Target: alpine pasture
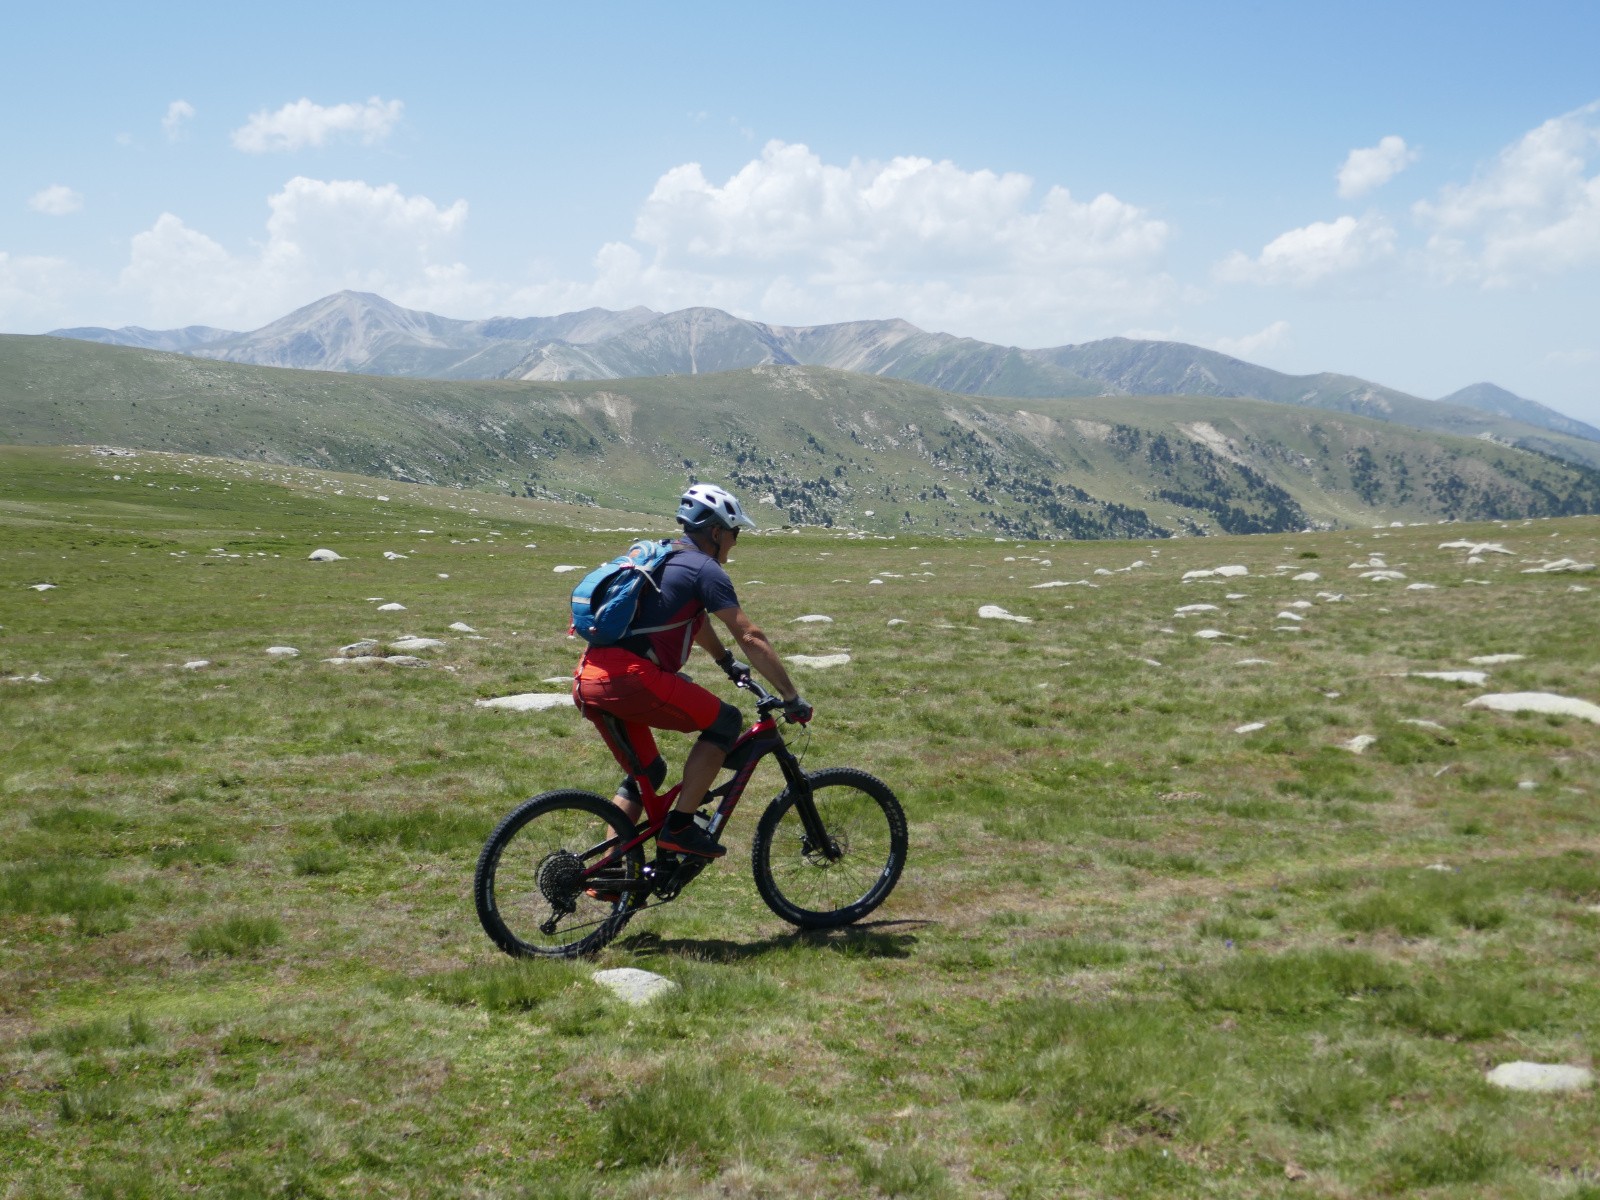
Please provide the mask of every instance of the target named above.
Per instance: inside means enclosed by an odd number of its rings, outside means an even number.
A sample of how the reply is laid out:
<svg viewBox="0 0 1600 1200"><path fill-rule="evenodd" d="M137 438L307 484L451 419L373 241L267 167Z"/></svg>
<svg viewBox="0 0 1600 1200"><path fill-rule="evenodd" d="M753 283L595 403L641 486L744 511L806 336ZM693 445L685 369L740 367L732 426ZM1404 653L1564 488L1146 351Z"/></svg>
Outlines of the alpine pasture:
<svg viewBox="0 0 1600 1200"><path fill-rule="evenodd" d="M1600 1040L1599 725L1582 703L1473 701L1516 694L1600 703L1600 517L1169 540L1028 543L777 530L741 541L730 569L745 606L772 637L817 711L806 765L856 765L891 783L911 819L911 865L890 901L861 928L797 936L760 905L742 852L777 775L765 767L727 831L730 852L671 905L642 915L595 963L514 963L493 950L474 919L469 879L480 842L514 802L556 785L608 792L619 774L595 734L566 703L520 712L475 701L563 690L579 650L566 636L565 599L576 576L666 519L193 456L14 447L0 456L0 1197L353 1196L572 1197L1600 1195L1600 1110L1581 1070L1557 1077L1572 1090L1508 1090L1487 1075L1513 1061L1589 1068ZM680 986L644 1008L623 1005L589 976L616 967L648 968ZM698 655L690 671L735 695ZM675 770L687 739L663 737Z"/></svg>

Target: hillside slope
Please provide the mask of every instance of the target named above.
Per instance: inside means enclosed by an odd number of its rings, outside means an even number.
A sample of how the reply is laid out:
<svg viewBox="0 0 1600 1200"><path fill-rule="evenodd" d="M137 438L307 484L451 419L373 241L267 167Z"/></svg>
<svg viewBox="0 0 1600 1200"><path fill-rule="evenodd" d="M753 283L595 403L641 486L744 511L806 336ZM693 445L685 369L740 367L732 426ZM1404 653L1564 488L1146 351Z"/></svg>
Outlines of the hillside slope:
<svg viewBox="0 0 1600 1200"><path fill-rule="evenodd" d="M1225 397L1082 398L1029 401L977 400L894 380L824 369L774 365L713 375L563 383L445 382L265 368L51 338L0 336L0 442L27 444L111 443L313 466L646 511L663 511L690 477L725 480L747 495L760 521L1044 537L1154 536L1203 532L1258 532L1395 520L1552 515L1600 511L1600 471L1483 441L1441 437L1363 418Z"/></svg>

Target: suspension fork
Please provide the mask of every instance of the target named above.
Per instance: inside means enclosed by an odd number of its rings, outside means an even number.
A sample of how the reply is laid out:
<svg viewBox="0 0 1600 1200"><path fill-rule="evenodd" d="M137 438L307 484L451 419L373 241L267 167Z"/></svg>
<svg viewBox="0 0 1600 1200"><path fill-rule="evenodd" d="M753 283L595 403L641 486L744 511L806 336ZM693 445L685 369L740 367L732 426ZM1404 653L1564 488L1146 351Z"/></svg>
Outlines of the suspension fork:
<svg viewBox="0 0 1600 1200"><path fill-rule="evenodd" d="M836 844L828 834L815 805L813 791L810 781L785 743L780 742L775 753L791 794L795 797L794 806L800 818L807 842L831 861L837 861L842 855Z"/></svg>

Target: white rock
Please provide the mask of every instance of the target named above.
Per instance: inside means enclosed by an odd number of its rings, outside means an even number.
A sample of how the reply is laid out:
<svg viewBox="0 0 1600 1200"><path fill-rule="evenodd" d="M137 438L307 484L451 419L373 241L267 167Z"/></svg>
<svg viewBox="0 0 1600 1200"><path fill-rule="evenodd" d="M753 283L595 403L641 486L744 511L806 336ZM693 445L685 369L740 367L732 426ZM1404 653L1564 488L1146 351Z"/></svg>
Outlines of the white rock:
<svg viewBox="0 0 1600 1200"><path fill-rule="evenodd" d="M476 633L476 629L463 622L458 621L452 623L449 627L450 630L463 633Z"/></svg>
<svg viewBox="0 0 1600 1200"><path fill-rule="evenodd" d="M592 976L594 982L607 989L624 1002L633 1006L647 1005L662 996L678 990L679 985L663 976L636 968L623 967L597 971Z"/></svg>
<svg viewBox="0 0 1600 1200"><path fill-rule="evenodd" d="M276 658L287 658L298 657L300 652L297 648L286 646L270 646L264 651L268 656Z"/></svg>
<svg viewBox="0 0 1600 1200"><path fill-rule="evenodd" d="M582 566L567 564L558 564L552 568L553 572L557 574L583 570Z"/></svg>
<svg viewBox="0 0 1600 1200"><path fill-rule="evenodd" d="M1494 665L1525 660L1526 655L1510 653L1474 656L1467 659L1470 664L1481 666Z"/></svg>
<svg viewBox="0 0 1600 1200"><path fill-rule="evenodd" d="M343 556L330 549L324 548L320 548L315 550L308 555L308 560L321 562L342 560Z"/></svg>
<svg viewBox="0 0 1600 1200"><path fill-rule="evenodd" d="M1318 598L1329 603L1342 602L1348 599L1343 593L1318 592Z"/></svg>
<svg viewBox="0 0 1600 1200"><path fill-rule="evenodd" d="M1469 565L1482 565L1486 560L1479 556L1474 555L1468 557L1465 562Z"/></svg>
<svg viewBox="0 0 1600 1200"><path fill-rule="evenodd" d="M1591 589L1585 586L1573 584L1575 585L1569 585L1567 591L1570 593L1582 593L1590 591Z"/></svg>
<svg viewBox="0 0 1600 1200"><path fill-rule="evenodd" d="M1487 1081L1493 1085L1510 1090L1544 1092L1576 1091L1589 1088L1594 1080L1592 1071L1584 1067L1561 1064L1545 1064L1522 1061L1502 1063L1486 1074Z"/></svg>
<svg viewBox="0 0 1600 1200"><path fill-rule="evenodd" d="M1425 870L1436 872L1449 873L1454 869L1447 864L1442 862L1437 862L1422 868Z"/></svg>
<svg viewBox="0 0 1600 1200"><path fill-rule="evenodd" d="M378 660L386 665L404 667L424 667L428 665L423 659L414 656L403 654L385 656Z"/></svg>
<svg viewBox="0 0 1600 1200"><path fill-rule="evenodd" d="M406 554L390 551L383 551L383 557L387 560L398 560L408 558Z"/></svg>
<svg viewBox="0 0 1600 1200"><path fill-rule="evenodd" d="M31 585L29 589L41 592L49 590L57 590L57 585L48 582Z"/></svg>
<svg viewBox="0 0 1600 1200"><path fill-rule="evenodd" d="M821 614L806 614L792 619L790 623L826 624L833 623L833 618L829 616Z"/></svg>
<svg viewBox="0 0 1600 1200"><path fill-rule="evenodd" d="M1362 754L1378 740L1375 736L1367 734L1360 734L1340 744L1340 747L1356 754Z"/></svg>
<svg viewBox="0 0 1600 1200"><path fill-rule="evenodd" d="M525 693L487 699L479 699L474 702L476 707L483 708L505 709L515 711L541 711L564 707L572 707L574 703L570 693Z"/></svg>
<svg viewBox="0 0 1600 1200"><path fill-rule="evenodd" d="M1595 569L1596 563L1583 563L1570 558L1561 558L1552 561L1548 561L1538 567L1524 569L1521 573L1574 573L1591 571Z"/></svg>
<svg viewBox="0 0 1600 1200"><path fill-rule="evenodd" d="M1273 627L1273 632L1291 632L1298 633L1302 631L1302 627L1295 625L1279 625Z"/></svg>
<svg viewBox="0 0 1600 1200"><path fill-rule="evenodd" d="M1250 722L1235 728L1234 731L1237 734L1246 734L1266 728L1266 722Z"/></svg>
<svg viewBox="0 0 1600 1200"><path fill-rule="evenodd" d="M1315 607L1313 602L1301 600L1292 602L1287 607L1294 609L1309 609Z"/></svg>
<svg viewBox="0 0 1600 1200"><path fill-rule="evenodd" d="M1293 576L1293 581L1298 582L1316 582L1321 580L1322 576L1318 573L1314 571L1307 571Z"/></svg>
<svg viewBox="0 0 1600 1200"><path fill-rule="evenodd" d="M1032 623L1033 619L1029 617L1013 614L998 605L985 605L980 607L977 614L980 618L1010 621L1020 623Z"/></svg>
<svg viewBox="0 0 1600 1200"><path fill-rule="evenodd" d="M1439 549L1460 549L1465 550L1472 555L1479 555L1485 553L1511 554L1511 552L1498 543L1481 543L1464 540L1457 540L1439 544Z"/></svg>
<svg viewBox="0 0 1600 1200"><path fill-rule="evenodd" d="M1203 629L1196 632L1194 636L1198 638L1211 640L1229 636L1222 631L1212 629Z"/></svg>
<svg viewBox="0 0 1600 1200"><path fill-rule="evenodd" d="M1463 707L1477 707L1506 712L1529 711L1545 714L1572 716L1600 724L1600 705L1577 699L1541 692L1486 694L1470 701Z"/></svg>
<svg viewBox="0 0 1600 1200"><path fill-rule="evenodd" d="M1249 574L1248 567L1243 565L1226 565L1212 569L1202 569L1186 572L1183 576L1183 580L1214 578L1227 578L1245 576Z"/></svg>
<svg viewBox="0 0 1600 1200"><path fill-rule="evenodd" d="M349 658L372 655L379 647L379 643L374 639L363 639L356 642L340 647L337 653L340 657Z"/></svg>
<svg viewBox="0 0 1600 1200"><path fill-rule="evenodd" d="M1247 594L1237 593L1229 593L1224 597L1229 600L1238 600L1247 598Z"/></svg>
<svg viewBox="0 0 1600 1200"><path fill-rule="evenodd" d="M183 664L183 669L188 670L197 670L202 669L211 665L211 661L202 659L188 661Z"/></svg>
<svg viewBox="0 0 1600 1200"><path fill-rule="evenodd" d="M1518 786L1519 790L1528 791L1536 790L1537 786L1537 781L1525 779L1518 782Z"/></svg>
<svg viewBox="0 0 1600 1200"><path fill-rule="evenodd" d="M1252 657L1238 660L1232 665L1238 666L1261 665L1277 665L1271 660L1267 660L1263 658L1256 658Z"/></svg>
<svg viewBox="0 0 1600 1200"><path fill-rule="evenodd" d="M406 611L406 606L397 602L390 602L379 606L376 611L385 612Z"/></svg>
<svg viewBox="0 0 1600 1200"><path fill-rule="evenodd" d="M1415 671L1406 673L1411 677L1430 679L1451 682L1467 683L1476 686L1483 686L1487 677L1487 673L1482 671L1472 671L1458 670L1456 671Z"/></svg>
<svg viewBox="0 0 1600 1200"><path fill-rule="evenodd" d="M1287 610L1278 612L1275 619L1285 619L1297 622L1304 621L1305 617L1302 613Z"/></svg>
<svg viewBox="0 0 1600 1200"><path fill-rule="evenodd" d="M1175 615L1205 612L1214 612L1221 611L1219 606L1203 603L1185 605L1175 609Z"/></svg>
<svg viewBox="0 0 1600 1200"><path fill-rule="evenodd" d="M1096 568L1093 572L1094 575L1099 576L1109 576L1113 574L1111 570L1104 568Z"/></svg>
<svg viewBox="0 0 1600 1200"><path fill-rule="evenodd" d="M1407 577L1404 573L1396 570L1380 569L1366 571L1361 574L1359 578L1370 579L1376 582L1401 581Z"/></svg>
<svg viewBox="0 0 1600 1200"><path fill-rule="evenodd" d="M1162 663L1153 659L1145 658L1140 660L1142 662L1147 665L1154 667L1161 667Z"/></svg>
<svg viewBox="0 0 1600 1200"><path fill-rule="evenodd" d="M1439 732L1447 732L1446 727L1436 722L1430 720L1414 718L1401 718L1399 723L1407 724Z"/></svg>
<svg viewBox="0 0 1600 1200"><path fill-rule="evenodd" d="M445 644L442 640L413 636L408 636L390 643L389 649L406 653L413 653L418 651L444 648Z"/></svg>
<svg viewBox="0 0 1600 1200"><path fill-rule="evenodd" d="M891 627L901 625L908 624L906 620L898 618L893 618L888 620L887 625Z"/></svg>
<svg viewBox="0 0 1600 1200"><path fill-rule="evenodd" d="M1406 590L1410 591L1431 590L1437 590L1437 585L1423 582L1416 582L1408 585Z"/></svg>
<svg viewBox="0 0 1600 1200"><path fill-rule="evenodd" d="M821 656L799 655L788 656L785 660L796 665L818 669L826 669L847 664L851 661L851 656L845 652Z"/></svg>

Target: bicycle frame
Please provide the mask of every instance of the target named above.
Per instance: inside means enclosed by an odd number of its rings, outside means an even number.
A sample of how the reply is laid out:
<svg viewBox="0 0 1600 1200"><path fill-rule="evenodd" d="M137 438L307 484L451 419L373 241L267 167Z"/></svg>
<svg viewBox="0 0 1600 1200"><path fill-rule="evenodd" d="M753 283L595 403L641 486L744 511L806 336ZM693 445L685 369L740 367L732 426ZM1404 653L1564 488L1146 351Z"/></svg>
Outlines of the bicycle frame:
<svg viewBox="0 0 1600 1200"><path fill-rule="evenodd" d="M809 840L833 860L841 855L823 827L815 809L808 780L779 731L773 711L781 702L750 678L738 685L756 695L759 718L733 743L723 767L735 771L730 780L707 791L706 801L718 801L707 831L715 839L735 811L757 766L769 753L776 756L788 787L797 794L796 804ZM585 864L583 879L590 879L660 833L682 789L681 782L664 793L658 793L639 763L629 772L640 792L644 822L626 842L615 835L579 856ZM605 886L611 890L647 893L659 887L660 879L606 881ZM683 883L711 860L690 858L684 863L691 868Z"/></svg>

